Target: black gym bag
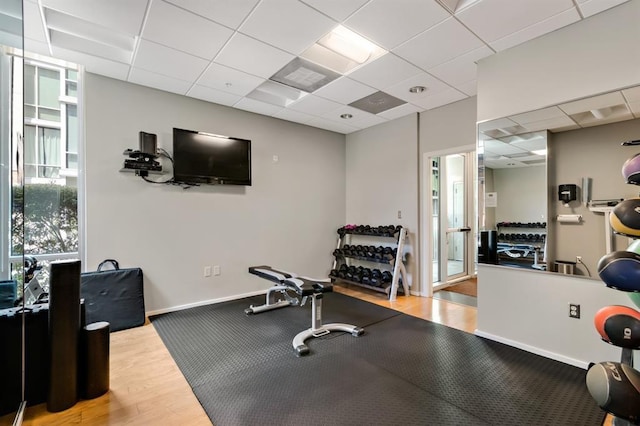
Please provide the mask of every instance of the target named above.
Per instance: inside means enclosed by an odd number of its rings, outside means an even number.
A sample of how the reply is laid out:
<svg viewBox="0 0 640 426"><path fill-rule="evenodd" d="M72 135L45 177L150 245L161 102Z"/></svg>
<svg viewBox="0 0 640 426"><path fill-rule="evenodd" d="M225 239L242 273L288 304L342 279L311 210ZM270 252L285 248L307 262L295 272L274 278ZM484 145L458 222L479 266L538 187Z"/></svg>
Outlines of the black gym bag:
<svg viewBox="0 0 640 426"><path fill-rule="evenodd" d="M81 273L81 280L80 297L84 299L86 312L86 323L90 324L94 322L103 321L109 322L111 332L139 326L145 324L145 314L143 284L143 274L141 268L120 269L118 262L112 259L108 259L100 263L96 272ZM107 265L111 265L113 269L102 270Z"/></svg>

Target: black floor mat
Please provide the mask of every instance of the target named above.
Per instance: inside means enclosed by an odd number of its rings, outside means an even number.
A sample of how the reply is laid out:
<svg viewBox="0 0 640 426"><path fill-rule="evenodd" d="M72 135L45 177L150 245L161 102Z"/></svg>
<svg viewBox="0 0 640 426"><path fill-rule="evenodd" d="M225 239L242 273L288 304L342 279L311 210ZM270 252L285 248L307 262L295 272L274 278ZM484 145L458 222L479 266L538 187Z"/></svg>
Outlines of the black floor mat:
<svg viewBox="0 0 640 426"><path fill-rule="evenodd" d="M261 304L264 298L252 298L195 308L152 317L151 320L215 426L260 424L351 425L371 424L434 425L486 424L533 425L549 424L601 425L604 416L586 390L583 370L437 324L426 321L340 294L328 294L323 301L323 322L343 322L365 327L365 335L357 338L345 333L332 333L329 338L311 339L307 341L311 354L297 359L290 341L298 332L310 327L311 313L308 307L290 307L250 316L243 314L249 304Z"/></svg>

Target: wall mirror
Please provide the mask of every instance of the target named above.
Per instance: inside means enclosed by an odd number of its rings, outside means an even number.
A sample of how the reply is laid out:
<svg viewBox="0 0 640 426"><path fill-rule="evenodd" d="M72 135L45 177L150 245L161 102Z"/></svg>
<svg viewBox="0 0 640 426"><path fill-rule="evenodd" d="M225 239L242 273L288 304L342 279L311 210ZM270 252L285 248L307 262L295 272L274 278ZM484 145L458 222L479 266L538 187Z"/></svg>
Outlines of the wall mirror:
<svg viewBox="0 0 640 426"><path fill-rule="evenodd" d="M23 260L22 203L16 202L22 192L22 174L15 155L20 149L23 131L22 98L16 99L15 93L12 89L15 84L22 81L22 62L20 58L23 46L22 0L3 0L0 5L0 207L0 348L0 362L2 366L0 397L0 424L15 417L24 398L23 387L23 335L24 325L19 310L25 306L15 306L23 292Z"/></svg>
<svg viewBox="0 0 640 426"><path fill-rule="evenodd" d="M625 250L630 244L629 238L611 233L607 215L616 203L623 199L638 196L638 187L625 183L621 171L624 161L640 152L640 146L623 146L622 142L640 139L640 86L572 101L542 109L478 124L479 208L479 262L503 266L570 274L598 279L597 264L601 257L612 250ZM568 187L576 192L562 201L560 194ZM490 257L486 255L486 247L496 248Z"/></svg>

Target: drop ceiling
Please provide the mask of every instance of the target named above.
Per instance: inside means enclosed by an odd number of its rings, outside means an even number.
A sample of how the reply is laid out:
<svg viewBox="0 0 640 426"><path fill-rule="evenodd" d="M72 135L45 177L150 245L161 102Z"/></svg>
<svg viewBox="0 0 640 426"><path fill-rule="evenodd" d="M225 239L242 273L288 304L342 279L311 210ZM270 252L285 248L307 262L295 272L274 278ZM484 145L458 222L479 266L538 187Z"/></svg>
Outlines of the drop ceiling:
<svg viewBox="0 0 640 426"><path fill-rule="evenodd" d="M413 113L431 109L476 95L476 61L483 58L621 4L624 0L206 0L24 0L25 50L83 65L88 72L236 108L346 134ZM332 82L311 92L294 93L287 89L286 98L276 99L277 85L270 78L340 25L360 35L387 52L339 75ZM361 110L357 101L379 92L400 100L401 104L377 113ZM589 119L567 111L575 122ZM413 93L408 90L415 86L427 87L423 92Z"/></svg>
<svg viewBox="0 0 640 426"><path fill-rule="evenodd" d="M478 124L479 142L483 148L483 164L490 168L508 168L533 166L545 164L546 154L533 152L546 150L546 130L553 133L596 126L640 118L640 85L622 90L590 97L534 111L482 123Z"/></svg>

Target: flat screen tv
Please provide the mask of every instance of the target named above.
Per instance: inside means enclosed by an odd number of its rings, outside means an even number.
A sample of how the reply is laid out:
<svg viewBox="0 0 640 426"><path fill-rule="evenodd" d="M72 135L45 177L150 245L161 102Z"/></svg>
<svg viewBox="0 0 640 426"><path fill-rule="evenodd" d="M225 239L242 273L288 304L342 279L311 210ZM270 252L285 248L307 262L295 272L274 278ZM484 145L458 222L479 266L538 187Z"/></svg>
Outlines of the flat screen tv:
<svg viewBox="0 0 640 426"><path fill-rule="evenodd" d="M196 184L251 185L251 140L218 135L202 132L173 128L173 158L174 180L178 182Z"/></svg>

